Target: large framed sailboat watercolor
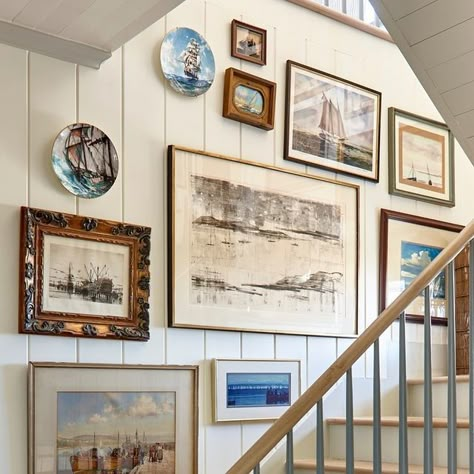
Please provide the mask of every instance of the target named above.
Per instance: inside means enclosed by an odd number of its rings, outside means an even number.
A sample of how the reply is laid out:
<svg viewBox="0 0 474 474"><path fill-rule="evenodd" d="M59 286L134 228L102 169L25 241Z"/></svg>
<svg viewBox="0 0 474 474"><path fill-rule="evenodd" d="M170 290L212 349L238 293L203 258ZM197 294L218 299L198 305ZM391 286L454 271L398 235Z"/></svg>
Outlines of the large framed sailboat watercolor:
<svg viewBox="0 0 474 474"><path fill-rule="evenodd" d="M379 150L381 93L330 74L289 60L287 64L285 145L284 147L285 159L330 170L339 173L353 175L377 182L379 178Z"/></svg>
<svg viewBox="0 0 474 474"><path fill-rule="evenodd" d="M454 155L454 142L452 133L445 124L398 109L391 107L389 111L389 192L392 194L451 207L455 206Z"/></svg>
<svg viewBox="0 0 474 474"><path fill-rule="evenodd" d="M358 186L237 159L170 145L168 162L169 190L169 317L171 326L293 334L354 336L357 332L358 217L359 195Z"/></svg>

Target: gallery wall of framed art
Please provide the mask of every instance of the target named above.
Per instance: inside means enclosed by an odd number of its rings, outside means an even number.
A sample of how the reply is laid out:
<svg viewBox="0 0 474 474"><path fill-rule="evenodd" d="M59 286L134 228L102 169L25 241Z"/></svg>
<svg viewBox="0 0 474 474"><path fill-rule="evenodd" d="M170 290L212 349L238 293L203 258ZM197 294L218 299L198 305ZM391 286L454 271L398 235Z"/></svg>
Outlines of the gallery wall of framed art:
<svg viewBox="0 0 474 474"><path fill-rule="evenodd" d="M5 447L1 465L7 474L27 473L27 368L29 360L92 364L97 363L143 365L200 365L200 384L198 433L199 445L198 468L201 473L222 474L271 421L226 423L214 423L210 364L214 358L249 359L297 359L302 364L301 390L305 390L353 340L332 335L318 336L278 332L263 332L168 326L167 169L167 145L172 144L304 174L297 181L312 187L323 178L359 186L359 244L358 331L363 330L378 315L379 223L381 207L462 225L472 218L472 206L468 197L474 180L474 166L454 141L456 202L455 208L388 193L388 107L392 107L438 121L442 120L397 49L390 44L324 18L287 1L259 0L257 9L253 1L197 0L184 3L117 51L97 71L5 45L1 47L3 98L0 110L0 160L4 172L0 174L0 286L2 290L0 328L0 374L2 382L0 397L0 445ZM18 333L20 269L21 206L107 221L126 223L150 228L149 341L141 341L118 338L80 337ZM379 182L284 159L286 63L287 59L382 93ZM66 190L51 166L54 141L63 128L80 123L97 127L107 136L117 152L118 166L114 184L106 193L92 199L80 197ZM198 97L186 96L175 91L164 78L160 61L161 45L167 33L177 28L190 28L204 37L215 57L215 75L211 87ZM225 76L226 68L237 69L277 84L274 128L269 131L222 117ZM266 31L266 65L257 64L231 55L231 23L235 19ZM406 349L412 376L419 375L419 325L407 324L411 344ZM435 346L433 372L442 376L445 357L445 326L433 326L433 338L441 343ZM364 355L355 369L354 377L370 377L370 362ZM262 180L253 187L294 197L295 189L274 188ZM393 356L391 345L381 342L382 365ZM245 185L258 167L242 164L242 169L250 170ZM100 177L89 175L89 179L99 185ZM303 186L295 192L312 192ZM265 241L270 250L275 243ZM82 372L70 370L71 376ZM277 283L285 274L273 279Z"/></svg>

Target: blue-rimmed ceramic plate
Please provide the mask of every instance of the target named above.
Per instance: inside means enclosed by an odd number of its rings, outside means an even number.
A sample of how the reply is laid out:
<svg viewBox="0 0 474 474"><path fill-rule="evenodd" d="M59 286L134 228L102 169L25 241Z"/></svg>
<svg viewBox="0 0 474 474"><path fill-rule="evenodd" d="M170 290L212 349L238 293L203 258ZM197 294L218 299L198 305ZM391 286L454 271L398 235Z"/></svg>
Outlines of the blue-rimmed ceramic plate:
<svg viewBox="0 0 474 474"><path fill-rule="evenodd" d="M84 123L75 123L68 126L61 131L54 142L52 154L52 166L62 185L73 194L85 198L95 198L103 195L111 188L115 181L118 173L119 165L117 154L114 146L109 137L100 129L92 125Z"/></svg>
<svg viewBox="0 0 474 474"><path fill-rule="evenodd" d="M164 39L161 48L161 66L165 77L169 82L172 88L182 94L189 96L197 96L206 92L212 84L215 76L215 65L214 56L206 40L197 31L184 27L179 27L169 32Z"/></svg>

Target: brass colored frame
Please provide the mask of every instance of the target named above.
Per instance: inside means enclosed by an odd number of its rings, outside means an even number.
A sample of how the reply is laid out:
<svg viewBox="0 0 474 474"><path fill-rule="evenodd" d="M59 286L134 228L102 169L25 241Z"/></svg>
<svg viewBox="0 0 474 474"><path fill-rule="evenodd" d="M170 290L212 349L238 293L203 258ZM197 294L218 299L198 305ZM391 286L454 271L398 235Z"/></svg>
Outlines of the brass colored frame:
<svg viewBox="0 0 474 474"><path fill-rule="evenodd" d="M291 334L303 334L299 330L289 331L280 331L272 327L258 329L242 327L236 323L236 327L194 325L185 323L176 323L175 318L174 296L175 288L175 240L174 218L176 210L175 197L175 170L176 166L175 151L181 151L220 159L253 167L257 167L278 172L301 177L312 180L316 182L320 181L354 189L355 197L356 234L354 244L356 246L355 279L354 295L355 294L354 334L338 334L334 336L352 338L357 336L358 330L358 305L359 287L358 282L359 278L360 238L359 234L360 222L359 185L343 182L327 178L302 173L265 164L240 159L220 154L179 146L169 145L168 150L167 177L168 199L168 320L168 326L190 328L256 332ZM303 333L307 335L335 335L326 333Z"/></svg>
<svg viewBox="0 0 474 474"><path fill-rule="evenodd" d="M46 368L68 368L72 370L87 369L108 369L112 370L131 369L157 371L174 371L187 370L193 372L193 392L191 396L193 401L193 420L191 421L193 436L193 444L192 448L193 456L192 464L193 468L192 474L198 474L198 438L199 418L198 414L199 400L199 367L192 365L135 365L113 364L79 363L30 362L28 368L28 474L36 474L34 462L35 458L35 425L36 421L35 398L35 369ZM178 454L176 449L175 455L177 458ZM51 419L57 419L53 415ZM176 440L176 445L178 444L178 440Z"/></svg>
<svg viewBox="0 0 474 474"><path fill-rule="evenodd" d="M149 340L149 305L148 301L150 284L150 239L151 229L147 227L39 209L21 207L20 277L19 292L19 332L24 333L81 337ZM130 255L128 315L125 317L80 314L68 312L43 311L43 285L48 283L43 281L43 268L49 263L44 261L44 235L54 235L71 239L79 239L128 246Z"/></svg>

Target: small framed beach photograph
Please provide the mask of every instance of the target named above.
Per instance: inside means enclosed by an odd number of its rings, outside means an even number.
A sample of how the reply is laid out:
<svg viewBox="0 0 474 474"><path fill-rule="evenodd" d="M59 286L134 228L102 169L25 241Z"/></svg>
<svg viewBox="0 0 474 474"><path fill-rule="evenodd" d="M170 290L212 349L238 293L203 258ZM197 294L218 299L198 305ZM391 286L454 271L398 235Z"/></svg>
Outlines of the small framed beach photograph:
<svg viewBox="0 0 474 474"><path fill-rule="evenodd" d="M463 226L446 222L385 209L381 209L380 236L380 256L379 293L380 311L382 311L398 297L410 284L441 252L456 236L463 228ZM447 325L447 317L446 270L443 270L435 279L432 284L431 316L433 324ZM424 297L421 293L406 309L406 320L423 323L424 319Z"/></svg>
<svg viewBox="0 0 474 474"><path fill-rule="evenodd" d="M451 207L455 205L454 148L453 134L445 124L398 109L391 107L389 111L389 190L390 194L406 197Z"/></svg>
<svg viewBox="0 0 474 474"><path fill-rule="evenodd" d="M149 337L149 315L148 311L149 283L150 228L58 212L23 207L21 211L20 279L20 332L38 334L95 337L111 337L146 341Z"/></svg>
<svg viewBox="0 0 474 474"><path fill-rule="evenodd" d="M379 182L379 157L381 93L369 88L325 72L288 60L287 65L285 138L284 159L325 169L334 172L357 176L375 182Z"/></svg>
<svg viewBox="0 0 474 474"><path fill-rule="evenodd" d="M293 404L300 394L300 360L256 360L214 359L214 422L254 420L269 420L278 418Z"/></svg>
<svg viewBox="0 0 474 474"><path fill-rule="evenodd" d="M170 474L183 473L198 474L197 452L198 424L198 366L171 366L94 364L30 362L28 377L28 474L58 473L138 473L142 472Z"/></svg>
<svg viewBox="0 0 474 474"><path fill-rule="evenodd" d="M233 68L228 68L225 73L224 95L223 106L223 117L228 118L266 130L272 130L274 127L275 113L276 83L267 80Z"/></svg>
<svg viewBox="0 0 474 474"><path fill-rule="evenodd" d="M255 64L266 65L267 30L233 19L231 26L231 55L234 57L255 63Z"/></svg>

